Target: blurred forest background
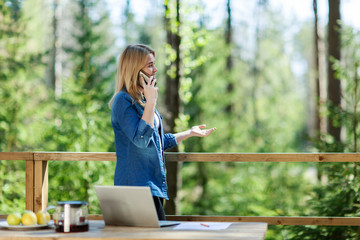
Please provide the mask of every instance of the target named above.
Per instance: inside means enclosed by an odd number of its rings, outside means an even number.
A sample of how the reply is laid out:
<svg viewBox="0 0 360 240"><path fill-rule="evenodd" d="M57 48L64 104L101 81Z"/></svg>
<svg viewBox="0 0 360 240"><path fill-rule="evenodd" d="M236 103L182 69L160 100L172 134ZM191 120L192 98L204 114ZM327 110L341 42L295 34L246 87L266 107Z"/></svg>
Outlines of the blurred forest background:
<svg viewBox="0 0 360 240"><path fill-rule="evenodd" d="M359 27L343 21L342 17L359 10L348 5L356 1L324 0L295 0L312 7L307 9L310 18L299 20L296 16L273 4L274 0L237 1L233 0L162 0L143 1L137 0L0 0L0 152L30 151L114 152L114 140L110 119L110 110L107 104L113 94L118 55L128 43L145 43L156 49L157 78L161 98L157 106L164 118L167 133L185 130L194 125L205 123L209 127L218 127L211 137L190 139L173 151L200 152L252 152L256 153L287 152L357 152L359 108L359 84L360 36ZM261 216L359 216L359 169L357 163L175 163L167 165L171 200L166 205L166 214ZM115 162L49 162L49 204L54 205L61 200L83 200L90 202L90 213L99 215L100 211L93 185L113 185ZM25 209L25 163L20 161L0 161L0 212L4 214ZM359 239L360 228L356 227L292 226L270 226L266 239Z"/></svg>

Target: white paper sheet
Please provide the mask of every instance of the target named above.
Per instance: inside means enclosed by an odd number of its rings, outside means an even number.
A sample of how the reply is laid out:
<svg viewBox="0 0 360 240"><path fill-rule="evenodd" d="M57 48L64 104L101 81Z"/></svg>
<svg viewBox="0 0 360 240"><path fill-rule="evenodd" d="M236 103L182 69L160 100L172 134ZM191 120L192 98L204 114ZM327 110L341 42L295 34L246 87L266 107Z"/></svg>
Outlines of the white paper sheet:
<svg viewBox="0 0 360 240"><path fill-rule="evenodd" d="M231 222L185 222L183 223L182 223L173 228L175 230L217 230L223 230L227 228L231 225Z"/></svg>

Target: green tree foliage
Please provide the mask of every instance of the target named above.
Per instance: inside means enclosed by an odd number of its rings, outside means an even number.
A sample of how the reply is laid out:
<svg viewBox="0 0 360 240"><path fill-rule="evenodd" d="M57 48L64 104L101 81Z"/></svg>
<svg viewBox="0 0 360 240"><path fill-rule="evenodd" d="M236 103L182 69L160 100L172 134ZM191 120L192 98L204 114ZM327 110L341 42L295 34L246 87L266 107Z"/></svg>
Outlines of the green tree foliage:
<svg viewBox="0 0 360 240"><path fill-rule="evenodd" d="M68 56L68 66L70 73L68 77L63 79L63 93L56 101L56 111L54 111L55 125L49 134L54 135L53 139L54 150L84 152L114 151L114 143L111 125L109 117L110 113L107 103L113 93L113 88L115 61L111 47L114 43L114 39L109 34L110 26L108 12L100 10L105 8L100 1L85 0L81 1L70 2L68 7L72 10L73 15L71 33L64 47ZM55 202L59 200L67 200L76 199L89 201L93 211L99 211L93 188L93 184L113 183L114 164L110 162L97 163L93 162L54 162L50 164L49 180L49 202ZM72 174L57 174L60 169L63 173L70 172Z"/></svg>
<svg viewBox="0 0 360 240"><path fill-rule="evenodd" d="M38 94L42 97L41 86L37 78L39 77L40 54L35 54L27 51L28 46L26 41L30 38L25 34L27 27L22 17L20 2L16 1L8 1L6 5L2 0L0 7L1 7L0 17L3 19L0 23L0 44L1 48L0 63L0 79L1 83L0 96L0 102L3 103L0 110L0 150L7 151L20 149L24 150L24 145L29 144L28 139L30 135L26 135L26 128L29 123L33 121L28 114L33 111L37 111L36 106L39 100L34 98L34 93ZM30 116L33 118L36 116Z"/></svg>
<svg viewBox="0 0 360 240"><path fill-rule="evenodd" d="M40 60L42 55L38 52L32 52L27 49L31 46L29 42L30 36L27 31L28 27L27 22L21 10L22 2L13 0L14 1L0 1L0 101L1 105L0 110L0 151L22 151L35 148L34 140L39 136L33 136L31 128L35 125L38 118L42 113L42 110L37 106L41 106L46 96L44 89L41 84L41 73L42 65ZM25 163L18 161L0 161L0 184L1 188L0 197L0 210L5 212L13 209L25 208L25 184L24 180L25 170Z"/></svg>
<svg viewBox="0 0 360 240"><path fill-rule="evenodd" d="M341 65L339 61L333 61L333 66L336 72L337 76L345 87L342 96L345 101L344 106L337 106L329 105L329 116L334 122L335 126L343 127L346 132L346 137L344 141L340 142L335 141L333 137L329 136L323 136L319 139L313 139L317 147L320 152L358 152L359 125L358 121L359 117L359 98L360 94L359 85L359 71L360 53L356 46L360 45L360 34L351 27L343 26L342 33L343 60ZM328 163L319 165L318 164L319 180L312 193L311 198L307 204L309 207L309 215L318 216L335 216L350 217L359 216L359 209L360 193L359 186L360 180L359 175L360 173L358 163ZM359 227L335 227L313 226L299 226L290 228L289 232L292 239L359 239Z"/></svg>
<svg viewBox="0 0 360 240"><path fill-rule="evenodd" d="M184 119L181 126L189 126L205 122L208 127L218 127L212 136L204 139L194 138L187 140L183 145L187 152L283 152L302 151L305 138L305 120L298 116L305 116L302 92L294 93L299 87L290 65L291 57L286 53L284 35L285 26L281 18L265 7L262 21L269 24L259 27L259 36L255 48L258 54L251 56L252 50L248 49L244 38L253 36L245 36L241 38L244 46L226 46L222 28L209 31L205 26L192 32L198 33L205 32L192 43L198 43L189 58L201 61L189 74L188 92L184 107ZM180 191L181 200L180 207L182 214L273 216L299 215L300 210L306 206L307 195L311 190L311 186L305 174L312 169L310 164L271 163L185 163L182 170L183 185ZM225 72L228 54L234 50L234 66L232 72ZM229 95L227 83L233 83L233 91ZM281 228L274 233L273 239L279 239ZM228 105L232 106L233 112L225 111ZM242 26L242 32L247 32L246 26ZM188 63L184 66L192 66Z"/></svg>
<svg viewBox="0 0 360 240"><path fill-rule="evenodd" d="M206 25L203 1L181 1L182 22L180 27L182 60L180 95L182 103L180 115L176 121L176 131L182 131L195 124L206 123L208 127L218 127L210 138L190 138L180 147L181 151L194 152L300 152L306 150L305 128L306 114L303 91L296 91L301 88L290 63L294 53L286 49L285 33L288 28L281 16L275 13L265 4L269 1L259 1L257 8L255 35L247 35L251 30L251 26L244 24L234 26L234 45L227 45L224 39L224 31L222 26L214 28ZM0 1L0 151L28 151L114 152L113 136L107 103L113 92L114 75L116 70L115 57L119 55L110 32L111 26L104 2L92 0L62 1L63 16L58 19L63 26L61 40L64 53L62 83L62 94L57 96L45 88L44 65L38 60L44 60L52 46L40 48L51 27L43 23L44 30L38 27L41 19L33 7L40 0L12 1ZM358 164L323 164L317 168L319 177L315 189L306 175L315 169L311 164L283 163L185 163L181 170L183 185L180 191L180 214L255 215L277 216L283 215L358 216L359 196ZM49 204L55 205L58 200L84 200L90 202L90 213L100 213L93 187L94 184L113 185L114 162L55 162L49 162ZM358 33L348 29L349 33L343 35L348 47L346 53L345 64L335 64L346 88L346 109L335 108L330 113L338 125L347 128L346 141L338 144L325 135L316 144L318 151L357 151L358 115L358 84L354 72L358 72L359 53L356 47L360 44ZM153 5L141 22L130 12L131 1L127 1L123 24L126 36L118 41L146 43L156 48L160 97L167 90L165 86L165 65L169 65L174 55L165 44L165 30L162 24L162 15L154 11L162 5ZM24 163L15 161L0 161L0 211L5 213L25 205ZM293 239L316 239L336 237L350 238L356 234L357 228L343 227L289 227L267 232L268 239L279 239L281 234ZM233 54L233 67L231 71L224 71L229 53ZM300 52L311 47L303 40L304 45L293 50ZM162 114L167 115L162 98L158 107ZM227 87L230 83L233 87L230 95ZM52 4L50 0L39 9ZM298 37L305 38L306 34L301 33ZM231 111L226 111L228 105L232 106Z"/></svg>
<svg viewBox="0 0 360 240"><path fill-rule="evenodd" d="M224 74L227 56L231 49L225 45L222 29L216 29L206 36L206 44L197 48L196 55L206 59L203 65L192 72L191 99L185 107L185 111L190 117L190 125L205 123L210 127L216 126L218 130L211 137L204 139L189 139L185 144L185 150L191 152L285 152L298 151L302 148L297 144L303 135L304 119L297 117L304 111L301 96L295 94L290 90L296 88L296 81L290 70L290 60L284 53L284 42L282 32L283 28L281 19L275 17L270 10L266 10L263 15L270 25L261 27L261 36L256 47L258 52L257 57L245 58L246 53L238 49L234 59L234 70L228 75ZM299 197L310 189L308 185L298 185L298 179L304 177L306 166L287 164L230 164L222 163L216 164L190 163L185 165L182 173L184 185L182 191L183 198L182 213L189 214L262 215L282 215L293 214L303 206L304 197ZM234 89L231 95L227 94L227 82L234 82ZM231 114L225 111L226 107L231 102L234 110ZM278 201L270 201L272 195L277 196ZM292 191L291 197L287 191Z"/></svg>

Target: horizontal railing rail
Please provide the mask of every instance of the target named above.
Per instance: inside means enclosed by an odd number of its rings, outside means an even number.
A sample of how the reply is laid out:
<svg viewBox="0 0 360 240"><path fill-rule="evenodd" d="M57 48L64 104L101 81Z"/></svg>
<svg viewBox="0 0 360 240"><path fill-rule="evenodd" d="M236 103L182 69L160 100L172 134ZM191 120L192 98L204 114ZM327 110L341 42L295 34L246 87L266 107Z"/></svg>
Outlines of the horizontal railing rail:
<svg viewBox="0 0 360 240"><path fill-rule="evenodd" d="M26 192L25 207L29 210L37 211L46 207L48 203L48 161L116 161L116 153L90 152L0 152L0 160L21 160L26 162L25 187ZM165 153L166 161L179 162L320 162L360 162L360 154L356 153ZM200 216L168 215L167 220L190 221L219 221L242 222L266 222L270 225L310 225L355 226L360 226L360 217L334 217L330 216L324 217L312 216L308 217L302 216ZM89 218L94 220L102 219L102 215L90 215ZM6 218L6 215L2 214L0 218Z"/></svg>
<svg viewBox="0 0 360 240"><path fill-rule="evenodd" d="M187 153L167 152L165 155L166 161L193 162L360 162L360 154L356 153ZM39 161L116 161L116 153L94 152L34 152L33 155L34 160ZM12 157L14 160L22 156L29 158L29 153L15 153ZM2 158L2 154L6 157L9 153L0 153L0 158Z"/></svg>

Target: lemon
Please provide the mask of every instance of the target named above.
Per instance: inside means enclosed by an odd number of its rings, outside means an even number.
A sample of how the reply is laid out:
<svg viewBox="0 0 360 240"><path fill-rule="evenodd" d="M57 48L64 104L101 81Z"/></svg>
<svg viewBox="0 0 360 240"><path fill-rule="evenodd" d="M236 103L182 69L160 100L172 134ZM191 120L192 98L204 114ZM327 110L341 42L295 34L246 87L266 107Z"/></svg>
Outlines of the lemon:
<svg viewBox="0 0 360 240"><path fill-rule="evenodd" d="M9 214L7 217L7 223L10 225L19 225L21 221L21 214L19 213L12 213L13 214Z"/></svg>
<svg viewBox="0 0 360 240"><path fill-rule="evenodd" d="M50 220L50 214L47 212L41 211L41 210L36 213L37 220L37 224L43 225L48 224L48 223Z"/></svg>
<svg viewBox="0 0 360 240"><path fill-rule="evenodd" d="M22 224L26 226L36 225L37 223L37 218L35 213L31 211L24 211L26 212L22 215L21 222Z"/></svg>

